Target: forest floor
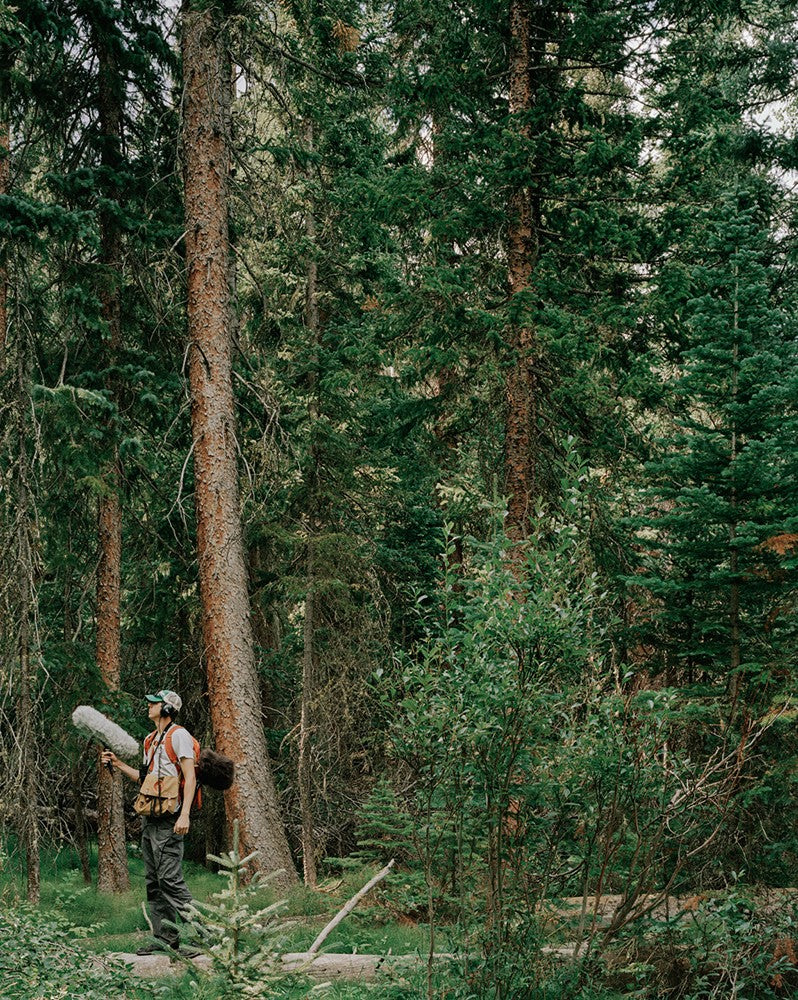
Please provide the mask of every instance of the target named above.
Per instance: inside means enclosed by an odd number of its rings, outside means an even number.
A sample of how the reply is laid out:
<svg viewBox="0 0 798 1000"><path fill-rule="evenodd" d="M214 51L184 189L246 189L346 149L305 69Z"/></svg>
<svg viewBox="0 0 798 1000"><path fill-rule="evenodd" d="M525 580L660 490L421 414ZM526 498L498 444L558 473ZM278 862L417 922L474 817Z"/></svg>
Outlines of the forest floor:
<svg viewBox="0 0 798 1000"><path fill-rule="evenodd" d="M95 886L84 884L74 851L70 848L43 854L41 877L41 910L58 914L86 938L80 944L85 950L100 955L120 954L129 955L152 941L144 912L145 892L143 863L134 845L129 854L130 891L116 895L98 892ZM324 951L344 954L399 955L425 955L429 948L429 932L425 926L395 915L373 898L367 897L324 941ZM291 923L282 940L283 951L303 953L331 918L375 873L371 867L359 866L323 882L320 890L315 891L296 886L286 894L283 917ZM206 902L227 886L227 879L201 866L186 860L183 871L188 885L197 902ZM11 907L25 898L20 866L8 861L0 867L0 905ZM265 888L252 893L247 904L254 910L272 904L277 897L272 889ZM438 950L446 951L457 942L447 941L445 930L438 939Z"/></svg>
<svg viewBox="0 0 798 1000"><path fill-rule="evenodd" d="M70 847L43 853L41 875L41 909L58 913L76 929L85 929L85 949L97 953L132 953L151 940L144 912L144 867L135 844L129 852L130 891L116 895L101 893L83 881L74 850ZM324 942L324 952L384 955L426 955L429 950L429 928L422 922L392 911L376 893L365 898ZM284 915L292 924L285 937L286 952L304 952L327 922L373 875L373 868L363 864L322 882L319 891L296 886L286 894ZM559 951L567 950L580 920L582 897L563 898L545 905L551 946ZM222 876L188 860L184 864L185 878L195 899L204 903L228 884ZM8 855L0 866L0 905L11 906L25 897L20 867ZM660 901L651 914L656 920L693 911L713 893L672 895ZM764 913L798 899L798 889L759 889L756 894ZM597 902L592 896L587 901L588 924L595 905L598 921L603 924L621 900L620 896L604 893ZM460 941L445 926L436 927L436 952L457 951ZM266 888L252 894L249 905L254 908L270 905L276 898L273 890Z"/></svg>
<svg viewBox="0 0 798 1000"><path fill-rule="evenodd" d="M84 883L73 850L67 848L42 855L41 911L54 914L67 923L82 950L96 954L98 965L116 957L129 964L136 975L146 978L178 980L210 964L206 957L191 962L171 961L169 956L134 957L135 950L151 941L144 911L144 869L139 853L133 848L128 859L132 887L127 893L112 896ZM347 987L344 980L373 980L378 965L380 982L398 985L423 976L430 943L428 926L390 908L387 895L378 891L367 897L325 940L319 968L305 970L309 977L341 983L331 996L360 997L355 985ZM291 923L279 942L278 953L287 957L305 952L322 928L374 874L374 868L363 865L326 880L316 892L298 885L286 894L284 915ZM565 968L572 958L579 928L586 929L595 905L599 925L605 922L620 902L620 897L607 895L588 901L585 920L581 898L561 899L547 903L543 926L552 967ZM24 888L19 857L0 850L0 906L11 910L24 900ZM651 914L657 920L691 921L713 893L666 898ZM228 885L225 878L187 860L184 867L188 884L197 901L206 902ZM758 890L756 908L759 913L775 912L798 899L797 889ZM458 953L462 946L454 930L439 925L435 930L435 953ZM275 892L267 888L254 891L248 905L256 910L275 901ZM441 976L456 975L444 958L439 964Z"/></svg>

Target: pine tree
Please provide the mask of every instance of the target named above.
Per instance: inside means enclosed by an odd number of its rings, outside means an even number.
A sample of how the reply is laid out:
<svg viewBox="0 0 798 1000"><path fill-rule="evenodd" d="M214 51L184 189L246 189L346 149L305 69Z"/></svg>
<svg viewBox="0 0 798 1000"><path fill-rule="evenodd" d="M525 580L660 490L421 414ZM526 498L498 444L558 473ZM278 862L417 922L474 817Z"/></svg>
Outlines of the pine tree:
<svg viewBox="0 0 798 1000"><path fill-rule="evenodd" d="M632 80L642 68L628 39L654 36L659 28L642 5L633 4L620 13L609 3L556 11L542 4L501 6L474 3L465 12L413 4L396 8L397 50L411 54L406 63L398 58L391 91L392 112L402 128L394 175L384 197L403 232L410 264L402 275L405 287L388 297L406 341L395 339L398 369L417 372L422 399L423 381L444 357L449 372L446 406L455 405L452 420L467 429L459 438L459 461L443 473L440 493L461 497L456 513L484 531L484 500L506 495L511 536L519 542L527 536L530 512L558 494L563 440L576 435L596 466L616 467L630 429L616 401L636 373L632 341L637 334L636 291L648 246L648 222L641 206L647 167L641 154L647 124L635 103ZM434 122L435 162L406 132L425 115ZM419 410L419 422L443 402L435 397Z"/></svg>
<svg viewBox="0 0 798 1000"><path fill-rule="evenodd" d="M265 907L256 907L251 899L256 891L279 880L279 872L265 877L258 870L252 879L252 869L256 867L257 853L241 856L239 822L233 820L231 850L220 856L210 855L208 860L221 866L217 873L227 878L228 886L204 903L195 902L187 922L197 933L199 946L211 959L215 970L223 975L229 992L225 996L268 995L276 981L284 977L286 970L280 958L287 945L287 936L293 922L281 918L288 902L280 899Z"/></svg>
<svg viewBox="0 0 798 1000"><path fill-rule="evenodd" d="M763 101L776 99L785 82L776 69L779 39L784 29L778 3L765 7L754 31L721 14L698 23L690 11L683 14L693 31L672 36L656 64L649 100L661 109L654 195L660 206L656 223L659 257L647 295L647 323L656 346L649 359L662 391L648 393L649 419L655 435L644 517L637 519L640 563L636 577L626 577L634 601L641 600L633 635L645 645L655 642L669 682L722 680L732 705L772 694L790 633L778 612L792 588L789 558L779 568L777 550L792 530L795 473L787 441L794 430L795 385L791 325L793 291L784 276L788 255L778 230L785 224L786 191L768 175L775 161L791 155L779 138L766 139L753 114ZM658 598L652 607L634 584L641 581Z"/></svg>
<svg viewBox="0 0 798 1000"><path fill-rule="evenodd" d="M184 91L183 149L185 169L187 303L199 575L203 612L203 637L211 716L217 748L237 761L237 781L225 794L229 823L238 818L246 851L259 850L259 865L283 871L282 881L287 884L295 878L263 732L239 502L236 419L232 383L232 325L228 223L228 195L231 67L226 52L221 11L217 7L199 8L189 3L184 6L182 47Z"/></svg>
<svg viewBox="0 0 798 1000"><path fill-rule="evenodd" d="M76 790L82 785L85 762L71 740L64 706L83 698L118 709L123 696L110 692L97 667L108 667L117 677L135 658L131 645L119 645L119 582L127 567L136 566L138 582L128 581L127 594L152 594L153 562L153 519L137 533L137 552L120 565L118 545L103 563L110 571L110 590L100 582L96 642L92 601L98 526L91 514L110 503L132 526L151 512L152 497L171 503L159 490L158 449L141 449L142 428L150 422L154 440L177 423L171 408L182 350L176 339L172 350L167 338L169 301L149 294L164 271L162 255L183 232L179 214L171 218L164 177L175 170L160 157L169 145L169 118L161 75L171 60L154 4L105 6L82 5L76 18L58 4L28 5L14 17L13 60L4 64L3 85L12 136L13 193L3 199L4 247L17 275L12 301L29 348L32 385L31 445L38 455L35 506L39 521L37 564L40 574L38 632L44 669L38 701L47 708L42 724L50 733L54 756L65 743L72 751ZM125 879L124 830L119 809L115 836L106 837L108 810L102 805L100 883L107 887L109 872ZM53 768L41 793L49 801L59 792ZM114 515L109 538L119 539L120 521ZM148 485L131 504L130 485ZM124 75L126 100L120 106L118 85ZM172 458L177 484L183 454ZM129 677L133 691L145 688L141 679ZM167 590L162 584L153 595L156 606ZM92 645L99 649L99 665L93 663ZM136 621L139 607L131 608L127 619ZM164 562L163 551L155 553L155 566ZM165 545L175 538L171 525Z"/></svg>
<svg viewBox="0 0 798 1000"><path fill-rule="evenodd" d="M729 190L719 205L706 211L696 242L680 316L685 344L670 388L679 407L674 433L661 442L662 455L648 466L655 483L641 541L648 552L646 573L635 579L662 601L663 648L673 668L686 668L685 677L725 681L733 706L744 690L746 702L770 689L791 631L770 621L788 582L768 541L794 532L798 487L798 470L793 442L798 431L798 380L791 314L779 303L767 222L750 187Z"/></svg>
<svg viewBox="0 0 798 1000"><path fill-rule="evenodd" d="M107 327L104 366L110 373L118 366L122 335L121 322L122 244L118 221L122 159L124 83L118 62L117 50L125 48L113 15L93 11L89 17L89 31L97 61L97 95L100 142L99 158L101 171L99 225L100 259L104 274L99 294L102 318ZM121 677L121 640L120 627L122 536L120 489L121 474L118 445L114 443L111 456L102 473L103 490L98 501L98 533L100 556L97 573L96 632L96 653L99 672L110 693L119 690ZM123 892L129 888L126 853L121 774L108 772L99 765L98 797L98 885L101 890ZM109 398L118 407L118 388L112 376L107 383Z"/></svg>

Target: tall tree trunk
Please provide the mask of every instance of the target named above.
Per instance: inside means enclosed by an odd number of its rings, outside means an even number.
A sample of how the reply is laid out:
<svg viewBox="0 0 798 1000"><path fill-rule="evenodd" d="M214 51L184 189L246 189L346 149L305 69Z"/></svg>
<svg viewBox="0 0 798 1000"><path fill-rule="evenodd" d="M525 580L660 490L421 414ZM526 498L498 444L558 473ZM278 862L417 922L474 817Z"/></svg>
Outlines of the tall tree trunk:
<svg viewBox="0 0 798 1000"><path fill-rule="evenodd" d="M86 885L91 885L92 879L83 798L84 794L82 777L83 763L82 755L73 765L70 777L75 820L74 825L74 840L80 861L83 880Z"/></svg>
<svg viewBox="0 0 798 1000"><path fill-rule="evenodd" d="M67 515L66 536L66 556L64 570L63 607L62 635L65 646L75 639L75 631L72 602L72 555L73 551L72 544L72 515L70 511Z"/></svg>
<svg viewBox="0 0 798 1000"><path fill-rule="evenodd" d="M317 493L319 466L316 425L319 415L318 386L318 373L315 367L318 363L320 330L317 286L318 272L315 254L316 224L313 205L309 205L306 218L306 233L309 246L309 254L306 275L305 322L313 352L309 389L310 446L307 479L307 523L306 592L303 629L303 660L298 758L298 789L300 802L303 873L305 885L315 887L317 883L316 862L316 842L314 830L312 783L313 709L316 694L316 651L315 646L316 614L315 557L317 522ZM308 125L308 149L313 150L313 127Z"/></svg>
<svg viewBox="0 0 798 1000"><path fill-rule="evenodd" d="M29 478L28 431L30 405L27 345L22 325L17 322L15 415L17 438L16 501L16 577L17 650L19 671L16 706L17 714L17 737L20 755L19 777L18 828L24 852L26 869L26 896L29 902L38 904L40 897L40 851L38 809L37 754L33 696L35 674L31 667L31 624L34 594L33 585L33 563L29 523L32 509ZM8 315L7 304L8 274L5 250L0 257L0 373L7 369L8 339ZM0 124L0 194L8 194L10 185L10 131L7 121Z"/></svg>
<svg viewBox="0 0 798 1000"><path fill-rule="evenodd" d="M459 379L455 365L443 365L438 372L436 394L441 403L433 428L434 435L441 446L441 458L439 472L442 482L446 482L455 466L460 439L459 433L451 429L451 407L449 398L456 399ZM451 117L448 105L442 109L433 109L431 115L432 125L431 129L432 141L431 157L433 170L441 168L446 163L440 140L443 127L442 121ZM463 564L463 544L461 534L457 533L444 554L444 568L446 572L457 576ZM450 244L445 262L451 269L456 269L456 257ZM448 517L437 488L433 500L443 511L444 520ZM436 266L440 258L436 249L435 260ZM462 526L455 525L455 530L462 532Z"/></svg>
<svg viewBox="0 0 798 1000"><path fill-rule="evenodd" d="M727 688L731 701L731 711L733 715L738 703L741 684L740 669L742 661L740 635L740 600L739 551L736 544L736 520L738 516L738 497L736 485L737 471L735 467L739 448L736 413L732 419L730 457L732 522L729 528L729 543L730 589L729 594L730 670ZM734 263L733 340L732 402L736 403L738 395L739 323L739 265Z"/></svg>
<svg viewBox="0 0 798 1000"><path fill-rule="evenodd" d="M7 318L7 270L4 249L0 254L0 374L5 370L6 358ZM0 122L0 196L9 194L10 172L10 138L8 122Z"/></svg>
<svg viewBox="0 0 798 1000"><path fill-rule="evenodd" d="M98 524L100 551L97 586L97 627L96 654L99 671L109 691L118 691L120 686L120 576L121 554L121 517L116 470L108 469L106 473L106 485L110 477L113 485L108 487L109 492L100 499ZM130 886L125 841L124 806L122 779L118 771L110 772L100 764L98 750L98 889L110 892L125 892Z"/></svg>
<svg viewBox="0 0 798 1000"><path fill-rule="evenodd" d="M511 366L505 386L506 421L505 434L505 492L508 498L507 531L512 541L520 542L529 536L529 521L538 493L537 471L539 446L537 421L538 415L539 389L535 355L536 337L526 319L517 320L513 318L510 323ZM541 54L533 49L529 4L524 0L511 0L510 11L511 46L509 71L509 111L517 123L516 132L522 142L529 140L531 132L528 117L534 98L532 74ZM508 284L514 312L521 307L518 298L530 290L537 249L537 231L534 219L533 200L528 188L520 183L512 193L509 206L508 242ZM522 558L522 551L517 547L516 562Z"/></svg>
<svg viewBox="0 0 798 1000"><path fill-rule="evenodd" d="M100 555L97 573L96 656L99 672L108 690L119 691L121 676L120 643L120 615L122 538L119 457L114 444L113 455L103 471L104 491L98 503L98 538ZM102 768L98 755L98 888L103 891L124 892L130 887L125 844L124 806L121 773ZM117 186L111 175L121 164L123 85L109 35L113 25L97 22L92 25L99 70L98 91L102 165L108 169L106 197L116 201L120 197ZM121 344L121 316L120 283L122 260L120 231L113 213L106 208L100 212L101 261L102 271L100 295L103 318L109 330L105 356L110 369L116 364ZM107 383L113 398L119 397L115 380L110 374Z"/></svg>
<svg viewBox="0 0 798 1000"><path fill-rule="evenodd" d="M19 823L26 863L26 894L29 902L38 904L40 896L40 875L36 736L33 701L34 676L31 666L31 616L33 600L33 567L29 521L31 513L28 446L28 418L30 403L27 372L27 353L21 329L17 329L17 450L17 570L19 683L17 705L20 756Z"/></svg>
<svg viewBox="0 0 798 1000"><path fill-rule="evenodd" d="M317 882L316 861L316 842L314 828L312 784L313 710L315 696L316 654L314 641L316 624L315 617L316 594L315 589L315 540L311 523L309 522L307 544L307 586L303 630L303 660L298 762L298 787L301 817L301 831L304 884L315 889Z"/></svg>
<svg viewBox="0 0 798 1000"><path fill-rule="evenodd" d="M256 668L240 513L235 416L231 369L232 355L227 187L229 160L230 73L217 12L214 8L197 9L184 5L182 39L184 98L183 144L185 184L188 332L200 592L203 610L203 641L208 681L211 719L217 748L237 762L237 781L225 795L228 823L239 820L242 854L258 849L257 867L267 870L283 869L283 883L296 881L281 814L263 729L259 683Z"/></svg>

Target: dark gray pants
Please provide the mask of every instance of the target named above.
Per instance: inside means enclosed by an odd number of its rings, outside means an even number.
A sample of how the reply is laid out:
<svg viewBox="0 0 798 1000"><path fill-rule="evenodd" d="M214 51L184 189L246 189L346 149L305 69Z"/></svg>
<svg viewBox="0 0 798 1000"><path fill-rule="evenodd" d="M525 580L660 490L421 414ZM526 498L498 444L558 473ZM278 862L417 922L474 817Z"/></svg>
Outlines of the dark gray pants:
<svg viewBox="0 0 798 1000"><path fill-rule="evenodd" d="M176 817L171 819L143 820L142 853L145 866L146 890L153 935L176 948L180 936L174 927L162 925L164 920L176 923L180 912L192 901L192 896L184 880L182 869L183 849L183 836L172 832Z"/></svg>

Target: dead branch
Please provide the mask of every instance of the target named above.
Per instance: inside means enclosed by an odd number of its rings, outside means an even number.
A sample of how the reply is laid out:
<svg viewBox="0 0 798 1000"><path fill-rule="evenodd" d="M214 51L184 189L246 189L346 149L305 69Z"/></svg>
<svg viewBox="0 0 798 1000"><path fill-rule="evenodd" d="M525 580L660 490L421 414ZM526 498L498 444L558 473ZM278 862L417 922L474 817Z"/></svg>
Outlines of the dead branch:
<svg viewBox="0 0 798 1000"><path fill-rule="evenodd" d="M395 863L395 859L391 859L389 863L362 888L352 897L331 921L327 924L314 941L306 953L309 955L316 953L324 941L329 935L357 905L366 894L388 875Z"/></svg>

